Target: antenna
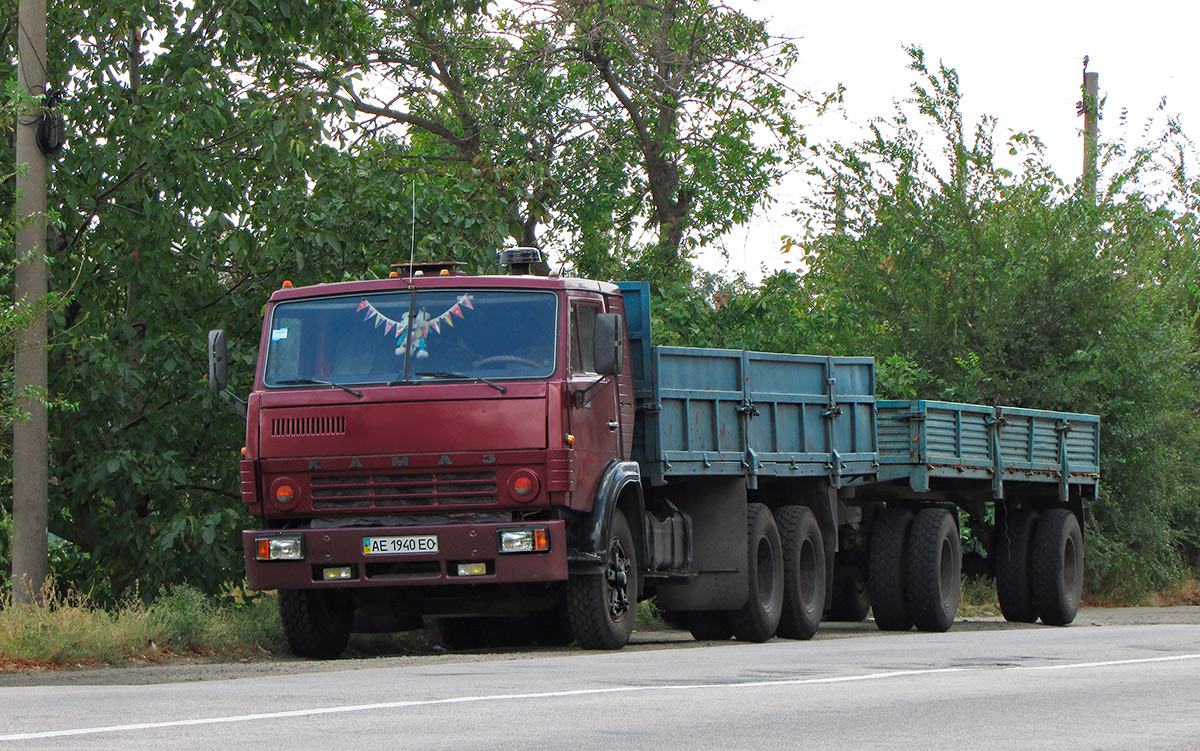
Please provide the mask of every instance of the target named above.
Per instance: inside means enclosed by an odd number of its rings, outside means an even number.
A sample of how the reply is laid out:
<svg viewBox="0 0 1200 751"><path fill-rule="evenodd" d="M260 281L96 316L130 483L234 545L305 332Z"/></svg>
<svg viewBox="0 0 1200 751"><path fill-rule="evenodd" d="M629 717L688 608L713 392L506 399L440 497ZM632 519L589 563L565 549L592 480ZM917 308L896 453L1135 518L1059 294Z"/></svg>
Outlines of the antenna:
<svg viewBox="0 0 1200 751"><path fill-rule="evenodd" d="M416 182L414 173L412 185L412 208L409 273L408 289L409 295L409 301L404 344L404 361L401 380L407 382L411 372L411 363L413 351L413 338L416 312L415 305L415 288L414 284L415 266L414 262L415 254L415 200Z"/></svg>
<svg viewBox="0 0 1200 751"><path fill-rule="evenodd" d="M410 273L410 285L414 274L415 246L415 196L416 182L414 173L414 178L412 182L412 210L411 217L410 250L410 261L409 265Z"/></svg>

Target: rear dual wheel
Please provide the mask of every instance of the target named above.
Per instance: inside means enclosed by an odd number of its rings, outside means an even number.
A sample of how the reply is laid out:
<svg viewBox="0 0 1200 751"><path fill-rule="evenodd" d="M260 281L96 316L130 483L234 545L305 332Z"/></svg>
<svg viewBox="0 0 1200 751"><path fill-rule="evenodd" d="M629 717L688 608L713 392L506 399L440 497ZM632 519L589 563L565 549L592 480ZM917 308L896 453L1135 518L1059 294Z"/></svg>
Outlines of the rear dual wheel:
<svg viewBox="0 0 1200 751"><path fill-rule="evenodd" d="M1065 625L1074 621L1080 607L1084 567L1082 532L1075 514L1065 508L1053 508L1040 514L1032 509L1023 509L1010 512L1003 527L997 533L996 579L998 599L1006 621L1032 623L1039 619L1047 625Z"/></svg>
<svg viewBox="0 0 1200 751"><path fill-rule="evenodd" d="M961 590L961 543L956 520L949 510L930 506L915 513L905 508L886 509L876 516L871 537L868 574L870 599L877 626L886 631L904 631L914 626L923 631L940 632L950 629L956 614Z"/></svg>
<svg viewBox="0 0 1200 751"><path fill-rule="evenodd" d="M945 632L952 626L957 612L961 590L961 542L956 519L946 508L925 508L916 513L907 545L907 559L906 584L910 613L918 630L929 632Z"/></svg>
<svg viewBox="0 0 1200 751"><path fill-rule="evenodd" d="M774 636L783 612L784 586L783 551L779 530L769 509L764 504L752 503L748 505L748 522L747 537L749 596L742 608L729 612L728 620L733 635L741 641L764 642Z"/></svg>
<svg viewBox="0 0 1200 751"><path fill-rule="evenodd" d="M913 512L903 508L889 508L879 513L875 518L871 533L869 557L868 582L871 602L877 627L886 631L902 631L910 629L913 624L906 595L904 577L907 566L907 540L913 521Z"/></svg>
<svg viewBox="0 0 1200 751"><path fill-rule="evenodd" d="M813 637L819 627L825 606L826 586L826 571L823 539L816 517L809 508L801 506L785 506L777 509L774 515L780 533L782 544L784 580L782 613L776 633L783 638L808 640Z"/></svg>
<svg viewBox="0 0 1200 751"><path fill-rule="evenodd" d="M1038 519L1038 513L1030 508L1008 511L996 532L996 579L997 595L1001 611L1007 621L1019 623L1034 623L1038 618L1032 595L1033 549L1033 539Z"/></svg>
<svg viewBox="0 0 1200 751"><path fill-rule="evenodd" d="M1043 623L1056 626L1066 625L1072 622L1077 615L1081 599L1084 566L1082 532L1075 515L1065 508L1055 508L1044 513L1037 527L1033 541L1033 565L1032 592L1034 606Z"/></svg>

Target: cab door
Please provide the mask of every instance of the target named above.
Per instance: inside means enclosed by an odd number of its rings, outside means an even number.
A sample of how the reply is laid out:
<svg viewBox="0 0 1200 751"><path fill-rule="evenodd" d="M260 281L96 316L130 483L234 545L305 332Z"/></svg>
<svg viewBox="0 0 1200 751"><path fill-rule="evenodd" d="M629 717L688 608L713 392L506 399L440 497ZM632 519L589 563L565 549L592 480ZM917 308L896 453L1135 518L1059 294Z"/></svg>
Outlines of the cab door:
<svg viewBox="0 0 1200 751"><path fill-rule="evenodd" d="M576 483L571 505L576 508L590 508L595 498L602 475L608 464L620 457L621 435L618 407L618 387L615 377L597 374L594 360L594 331L596 316L603 311L600 298L571 298L569 314L569 352L568 403L569 429L575 440L573 447Z"/></svg>

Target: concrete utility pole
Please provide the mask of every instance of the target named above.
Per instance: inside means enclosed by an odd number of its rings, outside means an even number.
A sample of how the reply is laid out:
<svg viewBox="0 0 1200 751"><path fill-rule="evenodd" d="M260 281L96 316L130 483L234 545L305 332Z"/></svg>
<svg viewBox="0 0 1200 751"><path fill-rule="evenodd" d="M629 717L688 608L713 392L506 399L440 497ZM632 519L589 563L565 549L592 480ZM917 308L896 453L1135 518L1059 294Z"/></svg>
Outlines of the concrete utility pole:
<svg viewBox="0 0 1200 751"><path fill-rule="evenodd" d="M16 163L28 167L17 179L16 219L21 222L16 239L15 301L22 306L36 306L39 311L17 341L13 376L17 389L32 388L44 395L48 384L47 341L47 321L42 302L48 290L48 273L45 258L48 160L37 144L38 111L27 108L18 115L16 129ZM17 403L30 417L14 425L13 452L13 507L14 515L12 577L14 605L31 604L40 601L48 574L48 426L46 405L38 398L22 398ZM45 96L48 78L46 44L46 0L18 0L18 79L24 92L36 97Z"/></svg>
<svg viewBox="0 0 1200 751"><path fill-rule="evenodd" d="M1098 122L1099 118L1098 73L1087 71L1087 57L1084 61L1083 88L1083 98L1080 109L1084 119L1084 145L1082 178L1084 191L1089 198L1094 200L1098 177Z"/></svg>

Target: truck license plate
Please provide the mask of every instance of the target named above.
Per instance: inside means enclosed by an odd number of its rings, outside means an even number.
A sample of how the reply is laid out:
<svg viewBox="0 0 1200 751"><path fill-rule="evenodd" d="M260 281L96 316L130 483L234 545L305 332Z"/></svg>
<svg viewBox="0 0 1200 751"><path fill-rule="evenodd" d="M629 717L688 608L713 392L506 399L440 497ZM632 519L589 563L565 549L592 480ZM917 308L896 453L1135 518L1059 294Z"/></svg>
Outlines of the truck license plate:
<svg viewBox="0 0 1200 751"><path fill-rule="evenodd" d="M415 535L413 536L385 537L363 537L363 544L364 555L432 553L438 553L438 539L436 535Z"/></svg>

